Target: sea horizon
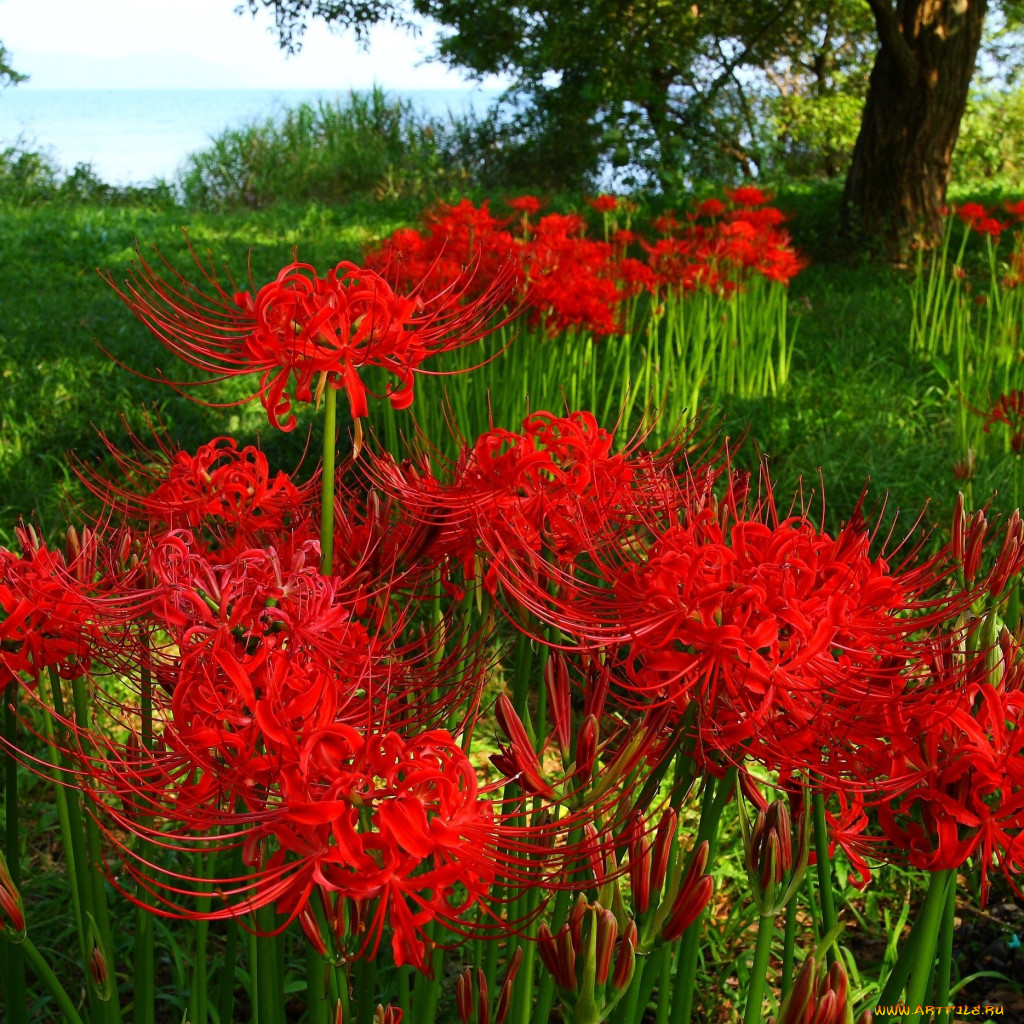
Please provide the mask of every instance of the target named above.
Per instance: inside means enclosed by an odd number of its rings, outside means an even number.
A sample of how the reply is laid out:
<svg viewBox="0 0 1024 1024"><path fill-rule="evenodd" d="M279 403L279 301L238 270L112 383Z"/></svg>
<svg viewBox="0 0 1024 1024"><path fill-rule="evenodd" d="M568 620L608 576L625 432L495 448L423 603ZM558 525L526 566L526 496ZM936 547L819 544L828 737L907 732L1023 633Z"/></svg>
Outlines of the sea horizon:
<svg viewBox="0 0 1024 1024"><path fill-rule="evenodd" d="M98 177L112 185L150 185L160 181L171 181L189 154L204 149L219 132L273 117L302 102L333 99L353 93L366 94L372 89L343 87L335 89L262 89L243 86L228 88L57 88L41 87L5 89L0 96L0 149L15 147L43 152L68 172L81 163L89 166ZM501 89L459 88L409 90L382 88L387 95L408 100L430 117L482 112L501 95Z"/></svg>

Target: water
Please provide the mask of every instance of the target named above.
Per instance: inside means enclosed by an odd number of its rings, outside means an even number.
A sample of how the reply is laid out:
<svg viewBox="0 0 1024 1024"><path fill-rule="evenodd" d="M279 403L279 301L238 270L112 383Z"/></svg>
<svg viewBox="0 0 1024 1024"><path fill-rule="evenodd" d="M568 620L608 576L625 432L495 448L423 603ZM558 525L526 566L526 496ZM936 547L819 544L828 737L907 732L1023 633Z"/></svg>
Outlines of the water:
<svg viewBox="0 0 1024 1024"><path fill-rule="evenodd" d="M303 101L337 98L337 93L294 90L56 90L9 88L0 93L0 149L17 143L47 153L66 169L86 162L101 179L113 184L146 184L158 178L171 179L187 154L204 148L223 129L270 117ZM400 95L431 116L484 111L498 96L497 91L468 90L424 90Z"/></svg>

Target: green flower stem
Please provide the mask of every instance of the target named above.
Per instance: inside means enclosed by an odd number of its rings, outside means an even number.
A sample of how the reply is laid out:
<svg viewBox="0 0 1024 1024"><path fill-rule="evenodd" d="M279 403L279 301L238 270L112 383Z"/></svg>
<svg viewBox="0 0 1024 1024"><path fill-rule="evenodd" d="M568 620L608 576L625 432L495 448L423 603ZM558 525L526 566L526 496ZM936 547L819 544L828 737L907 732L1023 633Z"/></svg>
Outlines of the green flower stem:
<svg viewBox="0 0 1024 1024"><path fill-rule="evenodd" d="M47 987L64 1016L65 1024L83 1024L82 1019L79 1014L74 1003L56 977L46 960L35 946L31 939L26 937L20 946L24 953L25 959L38 979ZM27 1018L12 1017L14 1024Z"/></svg>
<svg viewBox="0 0 1024 1024"><path fill-rule="evenodd" d="M16 712L19 684L15 679L7 685L4 696L4 736L8 745L5 749L4 759L5 812L6 816L4 848L11 879L16 887L20 886L20 842L17 785L18 763L10 752L16 739L17 721ZM0 958L3 962L0 972L4 1005L13 1022L27 1019L27 988L25 976L25 960L21 945L2 940L0 944Z"/></svg>
<svg viewBox="0 0 1024 1024"><path fill-rule="evenodd" d="M235 987L236 979L236 966L238 955L238 941L239 925L237 919L233 918L227 922L223 971L220 978L219 994L217 1003L219 1020L225 1022L233 1020Z"/></svg>
<svg viewBox="0 0 1024 1024"><path fill-rule="evenodd" d="M328 382L324 391L324 426L321 489L321 571L324 576L331 576L333 567L333 534L336 438L336 420L337 392Z"/></svg>
<svg viewBox="0 0 1024 1024"><path fill-rule="evenodd" d="M659 989L659 995L656 1013L656 1024L669 1024L669 1016L671 1008L670 994L672 990L673 949L678 949L678 944L665 946L662 952L661 967L661 972L658 985Z"/></svg>
<svg viewBox="0 0 1024 1024"><path fill-rule="evenodd" d="M307 940L306 952L307 1008L308 1006L307 1020L308 1024L329 1024L330 1010L327 999L327 964L323 956Z"/></svg>
<svg viewBox="0 0 1024 1024"><path fill-rule="evenodd" d="M208 1024L208 994L207 951L209 928L209 920L198 920L193 924L194 944L192 970L189 999L189 1024ZM195 855L195 870L197 879L204 878L204 865L201 853ZM197 909L202 913L208 912L211 902L211 896L203 896L197 900Z"/></svg>
<svg viewBox="0 0 1024 1024"><path fill-rule="evenodd" d="M935 950L937 933L945 903L946 894L945 888L952 871L938 871L931 874L928 890L925 900L916 917L910 933L900 952L878 1000L878 1005L891 1005L897 1003L911 975L919 963L928 960L927 978L921 983L925 985L930 974ZM910 1005L910 994L906 1001Z"/></svg>
<svg viewBox="0 0 1024 1024"><path fill-rule="evenodd" d="M397 994L399 1008L402 1009L403 1019L409 1019L411 1016L410 985L412 978L412 967L404 966L397 970Z"/></svg>
<svg viewBox="0 0 1024 1024"><path fill-rule="evenodd" d="M761 915L758 922L758 931L744 1017L744 1024L755 1024L762 1019L762 1006L775 922L775 915Z"/></svg>
<svg viewBox="0 0 1024 1024"><path fill-rule="evenodd" d="M684 933L676 957L675 982L672 991L673 1004L671 1018L672 1024L686 1024L691 1019L699 946L706 909L697 918ZM706 780L698 832L694 845L698 845L706 839L709 844L709 866L715 863L719 839L719 825L722 814L736 784L737 768L732 765L720 781L708 776Z"/></svg>
<svg viewBox="0 0 1024 1024"><path fill-rule="evenodd" d="M926 897L920 912L922 923L922 932L907 987L906 1005L913 1009L925 1000L932 979L938 935L945 913L949 888L954 885L955 873L954 868L932 872ZM912 1014L910 1021L920 1020L923 1014Z"/></svg>
<svg viewBox="0 0 1024 1024"><path fill-rule="evenodd" d="M86 885L90 893L91 910L98 929L100 942L105 956L111 956L114 946L107 904L105 876L101 866L104 862L98 827L95 818L87 812L84 819L87 848L87 857L83 862L86 868ZM88 697L86 680L82 675L72 679L72 693L75 711L75 720L78 728L84 732L89 726ZM101 1019L118 1024L121 1019L120 1006L117 998L98 1000L94 1005ZM107 963L107 969L113 974L114 968L113 963ZM90 979L90 991L95 987Z"/></svg>
<svg viewBox="0 0 1024 1024"><path fill-rule="evenodd" d="M254 987L257 997L257 1003L255 1019L259 1024L280 1024L284 1007L284 998L278 971L278 949L277 936L270 934L275 929L275 914L272 907L266 905L255 912L257 933L254 937L255 954L254 963L257 975Z"/></svg>
<svg viewBox="0 0 1024 1024"><path fill-rule="evenodd" d="M150 896L144 885L137 885L136 898L139 902L135 911L135 922L133 968L133 1024L155 1024L155 975L154 924L153 913L149 910ZM143 749L152 751L154 744L152 709L152 675L148 660L144 660L141 670L141 728ZM144 652L148 658L148 648L144 648ZM147 818L142 824L149 824Z"/></svg>
<svg viewBox="0 0 1024 1024"><path fill-rule="evenodd" d="M54 789L62 835L62 840L82 963L87 964L90 952L87 942L86 911L91 912L91 886L89 882L80 804L70 772L59 769ZM66 717L60 679L55 670L49 669L52 704L56 713L60 718ZM44 719L48 737L52 739L52 720L48 714ZM66 728L62 726L58 746L68 740ZM67 757L61 754L59 758L62 766L67 767Z"/></svg>
<svg viewBox="0 0 1024 1024"><path fill-rule="evenodd" d="M837 921L833 895L831 865L828 849L828 837L824 796L820 789L815 788L812 793L812 804L816 865L819 887L819 898L824 931L827 935L834 930ZM830 968L835 961L834 948L830 945L826 953L827 963Z"/></svg>
<svg viewBox="0 0 1024 1024"><path fill-rule="evenodd" d="M786 916L785 920L781 983L781 994L783 998L787 995L792 984L792 979L795 955L795 942L799 893L794 893L792 898L788 903L785 909Z"/></svg>
<svg viewBox="0 0 1024 1024"><path fill-rule="evenodd" d="M956 883L955 878L949 883L938 939L938 964L936 969L935 1006L946 1006L950 1004L950 986L956 902Z"/></svg>

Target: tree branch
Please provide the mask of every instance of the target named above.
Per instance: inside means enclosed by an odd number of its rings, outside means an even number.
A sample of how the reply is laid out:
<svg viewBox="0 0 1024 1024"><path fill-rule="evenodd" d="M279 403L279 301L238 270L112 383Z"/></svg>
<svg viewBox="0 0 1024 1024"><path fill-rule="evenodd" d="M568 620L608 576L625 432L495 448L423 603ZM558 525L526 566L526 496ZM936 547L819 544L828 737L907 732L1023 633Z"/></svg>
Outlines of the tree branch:
<svg viewBox="0 0 1024 1024"><path fill-rule="evenodd" d="M889 0L866 0L874 17L877 31L882 47L891 51L908 82L915 81L920 71L919 63L903 34L897 14Z"/></svg>

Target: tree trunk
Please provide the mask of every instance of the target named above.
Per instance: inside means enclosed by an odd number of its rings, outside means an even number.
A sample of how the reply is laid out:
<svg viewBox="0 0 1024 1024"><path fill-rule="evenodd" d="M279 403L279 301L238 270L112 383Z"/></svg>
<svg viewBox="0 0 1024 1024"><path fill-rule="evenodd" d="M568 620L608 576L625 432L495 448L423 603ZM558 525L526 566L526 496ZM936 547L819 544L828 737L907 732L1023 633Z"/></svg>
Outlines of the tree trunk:
<svg viewBox="0 0 1024 1024"><path fill-rule="evenodd" d="M872 71L859 134L845 184L843 203L844 223L852 238L880 248L892 258L905 258L914 247L930 247L941 237L943 210L950 174L951 159L979 49L988 0L894 0L869 0L881 44Z"/></svg>

